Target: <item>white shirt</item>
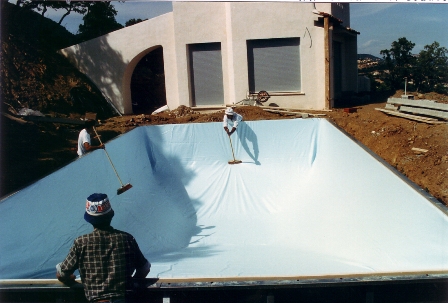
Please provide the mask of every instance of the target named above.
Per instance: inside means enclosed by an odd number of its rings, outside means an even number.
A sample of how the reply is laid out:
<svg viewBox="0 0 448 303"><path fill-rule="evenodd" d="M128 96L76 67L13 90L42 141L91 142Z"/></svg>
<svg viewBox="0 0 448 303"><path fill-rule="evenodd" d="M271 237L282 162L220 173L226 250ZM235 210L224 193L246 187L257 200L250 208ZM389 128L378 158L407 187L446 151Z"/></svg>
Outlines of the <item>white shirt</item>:
<svg viewBox="0 0 448 303"><path fill-rule="evenodd" d="M227 115L224 115L223 122L223 127L228 127L228 123L230 122L233 126L235 128L237 128L239 122L241 122L243 117L241 117L243 116L236 113L233 113L233 115L231 119L228 118Z"/></svg>
<svg viewBox="0 0 448 303"><path fill-rule="evenodd" d="M79 133L78 140L78 148L77 153L80 157L81 156L87 153L87 151L84 147L84 143L88 142L90 146L91 142L91 140L90 135L85 128Z"/></svg>

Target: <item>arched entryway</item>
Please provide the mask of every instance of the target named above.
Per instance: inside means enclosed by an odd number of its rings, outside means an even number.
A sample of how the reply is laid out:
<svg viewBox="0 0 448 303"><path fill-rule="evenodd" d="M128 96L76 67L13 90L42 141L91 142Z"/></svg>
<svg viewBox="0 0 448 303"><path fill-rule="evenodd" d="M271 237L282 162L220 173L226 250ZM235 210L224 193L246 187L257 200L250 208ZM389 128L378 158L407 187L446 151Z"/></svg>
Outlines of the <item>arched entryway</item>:
<svg viewBox="0 0 448 303"><path fill-rule="evenodd" d="M143 57L137 64L133 72L131 80L131 90L132 110L134 114L148 114L161 107L167 104L166 101L165 78L164 70L163 47L158 47Z"/></svg>

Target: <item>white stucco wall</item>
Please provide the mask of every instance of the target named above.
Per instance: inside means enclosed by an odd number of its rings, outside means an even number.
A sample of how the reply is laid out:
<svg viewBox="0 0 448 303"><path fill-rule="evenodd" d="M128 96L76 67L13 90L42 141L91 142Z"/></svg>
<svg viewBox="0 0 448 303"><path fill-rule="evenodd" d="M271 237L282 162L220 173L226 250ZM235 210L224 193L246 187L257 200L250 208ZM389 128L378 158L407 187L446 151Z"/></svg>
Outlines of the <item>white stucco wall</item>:
<svg viewBox="0 0 448 303"><path fill-rule="evenodd" d="M268 102L283 107L306 109L325 109L325 64L324 33L323 26L315 26L319 16L313 13L314 9L331 13L334 9L340 18L349 19L348 10L328 3L264 2L173 2L173 12L151 19L95 39L61 50L64 55L70 58L75 65L92 80L121 113L128 114L132 113L130 82L133 71L139 60L155 48L163 46L167 106L172 110L180 105L192 106L188 51L188 44L221 42L224 96L223 105L236 103L246 97L249 83L246 41L253 39L283 38L296 37L300 38L301 92L292 94L277 94L273 91Z"/></svg>
<svg viewBox="0 0 448 303"><path fill-rule="evenodd" d="M174 58L174 47L172 14L168 13L140 23L61 50L62 54L69 58L76 67L90 78L121 113L132 113L130 85L132 73L139 60L156 47L163 47L164 56ZM167 86L173 87L177 86L176 68L174 60L165 60L165 72L167 80ZM167 90L167 100L178 101L177 90Z"/></svg>
<svg viewBox="0 0 448 303"><path fill-rule="evenodd" d="M246 3L232 2L226 4L231 12L231 25L234 43L233 52L234 56L235 76L234 84L235 90L235 99L227 103L237 102L244 98L248 89L248 68L246 44L246 40L257 39L300 37L302 94L283 96L273 94L268 102L277 104L282 107L305 108L320 108L319 99L324 98L318 92L324 92L323 86L319 87L321 83L312 80L322 76L324 60L318 60L323 54L323 31L311 25L318 18L312 12L313 4L281 3L270 2L264 3ZM312 87L316 89L307 89Z"/></svg>
<svg viewBox="0 0 448 303"><path fill-rule="evenodd" d="M289 37L299 37L301 41L301 56L302 94L286 95L272 95L268 103L274 103L282 107L322 109L324 105L324 81L318 81L324 77L324 46L323 29L313 25L317 17L312 11L314 7L310 4L297 3L253 2L215 2L211 3L197 2L173 2L176 53L178 60L180 104L189 105L191 101L189 86L188 61L182 62L186 56L187 44L194 43L220 42L222 48L224 83L224 104L233 104L245 98L248 91L248 71L246 41L252 39L263 39Z"/></svg>

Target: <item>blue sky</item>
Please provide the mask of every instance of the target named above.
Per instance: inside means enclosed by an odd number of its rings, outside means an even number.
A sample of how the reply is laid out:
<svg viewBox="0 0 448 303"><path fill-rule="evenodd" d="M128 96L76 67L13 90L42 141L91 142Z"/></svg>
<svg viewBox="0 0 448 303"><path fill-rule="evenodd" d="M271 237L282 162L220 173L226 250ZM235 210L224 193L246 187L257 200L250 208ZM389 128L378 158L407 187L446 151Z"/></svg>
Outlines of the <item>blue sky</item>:
<svg viewBox="0 0 448 303"><path fill-rule="evenodd" d="M365 53L380 57L380 51L384 49L390 49L392 42L404 37L415 44L413 53L418 53L423 50L425 45L429 45L436 41L442 46L448 48L448 26L446 22L448 14L448 4L436 3L437 4L421 3L350 3L351 28L361 33L358 36L358 53Z"/></svg>
<svg viewBox="0 0 448 303"><path fill-rule="evenodd" d="M355 2L350 4L351 20L350 27L359 32L358 39L358 53L365 53L380 57L381 50L390 48L392 42L404 37L415 44L413 54L421 51L425 45L431 44L435 41L439 42L441 46L448 48L448 26L446 22L448 14L448 4L438 3L433 4L427 3L410 3L406 2L392 3ZM121 2L117 1L113 3L118 13L115 20L124 25L129 19L136 18L147 19L171 11L173 6L170 1L131 1ZM62 23L69 31L76 33L79 25L82 21L82 16L71 14ZM49 10L46 16L58 20L61 13Z"/></svg>

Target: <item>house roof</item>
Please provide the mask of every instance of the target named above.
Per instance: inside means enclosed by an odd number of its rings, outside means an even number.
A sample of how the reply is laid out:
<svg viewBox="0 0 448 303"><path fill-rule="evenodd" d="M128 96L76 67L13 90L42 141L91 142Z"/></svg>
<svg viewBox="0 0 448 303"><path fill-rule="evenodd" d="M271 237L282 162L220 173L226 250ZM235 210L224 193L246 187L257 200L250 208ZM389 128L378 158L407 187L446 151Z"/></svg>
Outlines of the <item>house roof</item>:
<svg viewBox="0 0 448 303"><path fill-rule="evenodd" d="M327 17L332 21L340 25L340 27L341 27L348 31L354 33L359 34L361 33L349 27L346 27L342 25L343 21L341 19L337 18L331 14L324 12L322 12L315 10L313 12L318 15L323 17Z"/></svg>

